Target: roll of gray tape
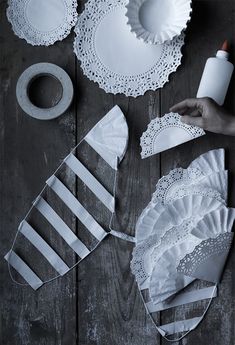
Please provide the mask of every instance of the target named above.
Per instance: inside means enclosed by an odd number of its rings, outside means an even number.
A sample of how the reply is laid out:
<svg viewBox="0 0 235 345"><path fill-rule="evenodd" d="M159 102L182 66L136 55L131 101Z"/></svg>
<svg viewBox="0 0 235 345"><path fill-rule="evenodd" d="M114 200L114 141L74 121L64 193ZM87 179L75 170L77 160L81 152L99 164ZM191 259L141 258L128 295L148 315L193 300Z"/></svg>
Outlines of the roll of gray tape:
<svg viewBox="0 0 235 345"><path fill-rule="evenodd" d="M63 69L58 66L54 64L48 63L39 63L31 66L24 71L19 78L17 83L16 90L16 96L19 104L23 111L29 115L37 119L44 120L48 120L53 119L63 114L69 107L72 101L73 97L73 85L71 80L69 76ZM30 85L32 81L42 76L50 76L55 78L61 83L62 89L62 96L58 103L54 106L49 108L40 108L34 105L30 100L28 92Z"/></svg>

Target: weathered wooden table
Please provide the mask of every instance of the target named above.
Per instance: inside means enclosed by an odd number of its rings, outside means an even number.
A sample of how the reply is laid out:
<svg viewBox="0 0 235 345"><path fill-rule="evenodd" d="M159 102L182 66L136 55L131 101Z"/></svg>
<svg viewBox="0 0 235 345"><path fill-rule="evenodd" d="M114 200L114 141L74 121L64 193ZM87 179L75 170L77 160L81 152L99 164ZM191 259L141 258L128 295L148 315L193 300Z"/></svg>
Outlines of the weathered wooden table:
<svg viewBox="0 0 235 345"><path fill-rule="evenodd" d="M1 164L0 177L1 204L0 208L1 232L1 264L0 345L60 345L99 345L112 344L138 345L165 344L166 342L160 338L145 311L129 266L131 257L132 245L116 238L108 237L101 246L75 269L64 277L44 286L35 293L31 288L15 285L10 279L6 263L2 259L4 254L8 251L13 239L19 222L42 187L46 178L50 176L59 163L70 150L104 114L116 104L121 107L126 116L130 132L130 139L127 154L121 166L118 182L117 196L119 203L114 223L116 229L134 235L134 227L138 216L149 200L159 177L175 167L181 166L186 167L193 158L210 149L222 147L226 149L226 165L230 172L229 191L229 206L235 206L234 180L235 172L235 138L219 135L209 134L198 139L142 161L140 157L139 138L149 121L156 116L162 116L176 102L195 95L205 61L208 57L213 55L226 37L235 45L235 2L227 0L205 1L194 0L193 5L193 15L187 31L186 43L183 49L182 65L170 78L170 82L161 90L154 92L148 92L143 96L136 99L123 96L107 94L83 75L73 51L73 32L63 41L49 47L33 47L14 35L5 15L6 1L0 1L1 24L0 29L0 74L1 82L0 107ZM45 61L55 63L64 68L71 76L75 89L75 98L72 106L66 114L55 120L46 122L35 120L23 113L16 102L15 89L17 80L22 71L31 64ZM185 339L180 343L187 344L234 345L235 287L235 256L233 247L220 288L220 296L213 303L203 323ZM78 194L86 206L92 206L83 185L65 172L68 185ZM232 112L235 108L234 99L234 87L235 83L233 78L226 105ZM68 223L77 232L77 224L67 211L60 209ZM95 169L99 164L98 160L89 160L87 152L84 148L83 159ZM179 315L165 312L159 316L159 321L165 322ZM79 13L84 8L84 1L79 1ZM98 219L101 223L106 215L100 212ZM113 176L107 176L107 184L111 182ZM230 58L235 61L234 50ZM68 257L72 262L75 258Z"/></svg>

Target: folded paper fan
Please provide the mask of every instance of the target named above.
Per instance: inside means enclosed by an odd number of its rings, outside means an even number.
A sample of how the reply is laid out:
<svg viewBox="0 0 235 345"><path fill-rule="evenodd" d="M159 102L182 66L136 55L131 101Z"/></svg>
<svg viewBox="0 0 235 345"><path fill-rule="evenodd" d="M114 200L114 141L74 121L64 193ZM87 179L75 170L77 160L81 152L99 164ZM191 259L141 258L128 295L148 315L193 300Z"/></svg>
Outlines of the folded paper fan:
<svg viewBox="0 0 235 345"><path fill-rule="evenodd" d="M188 167L189 168L195 168L203 171L207 174L208 174L214 171L220 171L225 169L225 154L224 149L214 149L216 150L211 150L201 155L193 161L192 162Z"/></svg>
<svg viewBox="0 0 235 345"><path fill-rule="evenodd" d="M177 244L185 241L188 239L190 240L191 236L191 232L194 228L198 222L198 219L195 217L191 217L193 218L187 219L180 224L181 225L174 226L167 231L166 232L155 245L151 253L151 260L153 266L165 251L173 246Z"/></svg>
<svg viewBox="0 0 235 345"><path fill-rule="evenodd" d="M123 158L125 154L127 148L128 140L128 129L127 125L126 120L120 108L117 105L108 112L96 125L86 136L84 139L99 155L103 157L103 158L113 169L117 170L117 165Z"/></svg>
<svg viewBox="0 0 235 345"><path fill-rule="evenodd" d="M194 126L186 125L180 121L181 116L176 113L169 113L160 118L157 118L151 121L146 131L142 135L140 140L140 144L142 148L141 157L142 159L176 146L186 142L192 140L205 134L205 133L201 128Z"/></svg>
<svg viewBox="0 0 235 345"><path fill-rule="evenodd" d="M223 203L213 198L201 196L202 195L189 195L180 199L174 200L171 204L163 205L159 203L148 206L146 210L140 218L137 223L136 230L136 238L137 244L144 240L149 236L154 234L158 234L159 238L169 229L174 226L181 224L186 219L196 218L198 222L204 215L210 212L223 206Z"/></svg>
<svg viewBox="0 0 235 345"><path fill-rule="evenodd" d="M184 196L192 194L196 194L209 197L214 198L226 204L227 198L228 175L227 171L221 171L219 172L213 173L209 175L204 177L197 182L191 185L181 186L177 189L176 188L172 196L168 197L167 201L169 204L172 200L180 198Z"/></svg>
<svg viewBox="0 0 235 345"><path fill-rule="evenodd" d="M222 207L211 212L206 214L201 220L197 221L193 220L184 222L178 227L174 227L169 230L163 235L158 243L154 247L151 254L151 260L152 266L156 262L167 249L176 244L187 240L187 237L190 241L192 234L199 239L202 240L209 238L218 236L219 234L231 231L235 217L235 209L230 209L223 205Z"/></svg>
<svg viewBox="0 0 235 345"><path fill-rule="evenodd" d="M159 246L155 248L156 256L153 251L151 257L153 268L150 279L150 294L155 304L163 300L161 298L168 297L187 285L189 280L185 279L185 275L192 278L206 280L210 282L218 283L220 279L231 244L233 236L231 231L235 217L235 209L229 209L224 206L219 209L205 215L206 216L193 227L191 223L187 232L182 226L182 232L189 236L183 239L183 234L177 229L170 229L161 240ZM162 270L166 267L168 274L164 281L156 283L157 279L163 276ZM180 243L179 236L184 241ZM164 292L163 296L159 297L163 290ZM176 266L174 262L179 262Z"/></svg>
<svg viewBox="0 0 235 345"><path fill-rule="evenodd" d="M215 232L224 232L231 228L235 214L235 213L232 209L228 209L224 206L220 206L222 207L205 215L205 217L199 220L201 216L192 214L190 218L184 219L181 223L166 230L166 226L161 227L166 231L161 236L158 231L150 236L145 240L137 244L133 251L133 257L131 263L131 268L132 272L135 276L140 289L148 288L150 274L155 264L167 249L177 244L190 239L193 231L201 229L201 236L197 236L200 240L204 232L205 234L209 233L208 227L211 231L210 235L212 235L213 227ZM215 226L216 222L218 226Z"/></svg>
<svg viewBox="0 0 235 345"><path fill-rule="evenodd" d="M147 239L151 234L153 226L161 213L165 211L165 206L160 203L154 205L150 203L149 204L143 211L137 221L135 231L135 235L137 244Z"/></svg>
<svg viewBox="0 0 235 345"><path fill-rule="evenodd" d="M133 255L131 263L131 269L135 277L147 311L153 320L158 331L164 336L185 331L184 335L173 341L180 340L200 323L209 307L212 300L216 295L217 284L220 279L231 244L233 235L231 231L235 215L235 210L226 208L228 179L228 172L224 170L224 149L208 151L193 161L187 169L177 168L159 180L151 200L148 205L143 211L136 224L136 246L133 251ZM202 316L173 322L159 327L151 313L206 299L210 299ZM215 283L216 285L187 292L183 289L196 279L200 279Z"/></svg>
<svg viewBox="0 0 235 345"><path fill-rule="evenodd" d="M177 168L170 171L168 175L162 177L158 182L156 186L156 190L152 196L152 203L160 202L164 204L170 203L174 200L190 194L201 194L205 196L208 194L213 196L219 200L227 201L227 171L222 171L209 174L211 175L206 175L203 171L196 168L189 168L187 169Z"/></svg>
<svg viewBox="0 0 235 345"><path fill-rule="evenodd" d="M177 272L186 276L194 278L199 279L205 280L210 282L219 283L229 251L231 246L234 234L230 232L226 232L218 235L217 237L204 240L199 244L195 247L193 251L189 250L184 251L188 253L181 259L179 264L177 267Z"/></svg>
<svg viewBox="0 0 235 345"><path fill-rule="evenodd" d="M190 195L183 198L175 200L172 204L166 206L165 211L161 213L159 217L152 230L152 233L159 232L163 231L159 229L165 228L167 223L167 228L177 225L181 224L184 220L193 218L200 219L206 214L216 209L220 208L223 204L215 199L207 197L203 197L199 195Z"/></svg>
<svg viewBox="0 0 235 345"><path fill-rule="evenodd" d="M205 215L205 217L198 222L191 232L192 234L193 235L202 240L204 240L208 238L213 238L217 236L222 233L231 232L235 218L235 209L233 208L228 208L224 206L219 209Z"/></svg>
<svg viewBox="0 0 235 345"><path fill-rule="evenodd" d="M145 289L149 287L149 278L155 263L167 249L176 244L185 240L189 236L191 231L195 227L196 218L191 218L193 219L183 221L180 225L170 228L160 239L158 234L151 235L144 241L143 241L136 246L133 251L133 257L131 263L131 269L141 290Z"/></svg>
<svg viewBox="0 0 235 345"><path fill-rule="evenodd" d="M201 241L195 237L194 239L189 241L185 241L170 248L164 252L156 263L154 267L150 278L150 282L149 291L151 299L155 305L165 300L179 291L185 287L192 282L195 278L187 276L181 273L177 272L176 269L180 261L185 255L186 252L191 252Z"/></svg>

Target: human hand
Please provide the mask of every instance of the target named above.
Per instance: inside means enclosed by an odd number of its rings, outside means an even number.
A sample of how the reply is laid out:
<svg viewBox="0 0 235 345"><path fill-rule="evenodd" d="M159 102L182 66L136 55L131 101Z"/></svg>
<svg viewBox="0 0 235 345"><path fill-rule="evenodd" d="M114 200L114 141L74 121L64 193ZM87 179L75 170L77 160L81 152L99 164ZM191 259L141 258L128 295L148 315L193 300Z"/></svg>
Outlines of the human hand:
<svg viewBox="0 0 235 345"><path fill-rule="evenodd" d="M182 115L181 121L186 124L190 125L194 125L202 128L210 132L219 133L227 135L231 135L235 136L235 116L228 113L225 109L220 106L213 100L209 98L193 98L191 99L187 99L177 104L170 108L170 111L180 113L178 114Z"/></svg>

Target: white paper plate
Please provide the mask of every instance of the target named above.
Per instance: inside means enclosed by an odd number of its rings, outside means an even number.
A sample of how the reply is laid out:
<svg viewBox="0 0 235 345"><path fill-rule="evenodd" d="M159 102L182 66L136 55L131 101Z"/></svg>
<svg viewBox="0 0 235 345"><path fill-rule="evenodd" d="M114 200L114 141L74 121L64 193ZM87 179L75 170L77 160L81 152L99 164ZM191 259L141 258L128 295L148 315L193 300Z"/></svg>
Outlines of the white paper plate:
<svg viewBox="0 0 235 345"><path fill-rule="evenodd" d="M76 36L74 44L74 50L79 60L81 60L81 66L85 74L89 79L99 83L99 86L109 93L123 93L127 96L135 96L142 95L148 90L155 90L165 84L168 80L169 74L175 71L180 64L182 55L181 51L184 41L184 34L178 37L169 43L161 45L147 45L143 42L137 39L130 31L125 14L127 1L125 0L90 0L86 5L84 12L81 15L75 28Z"/></svg>
<svg viewBox="0 0 235 345"><path fill-rule="evenodd" d="M156 44L160 44L171 40L185 29L190 18L191 10L191 0L130 0L127 6L127 11L126 15L128 19L128 23L131 27L131 31L135 33L137 37L148 43Z"/></svg>

